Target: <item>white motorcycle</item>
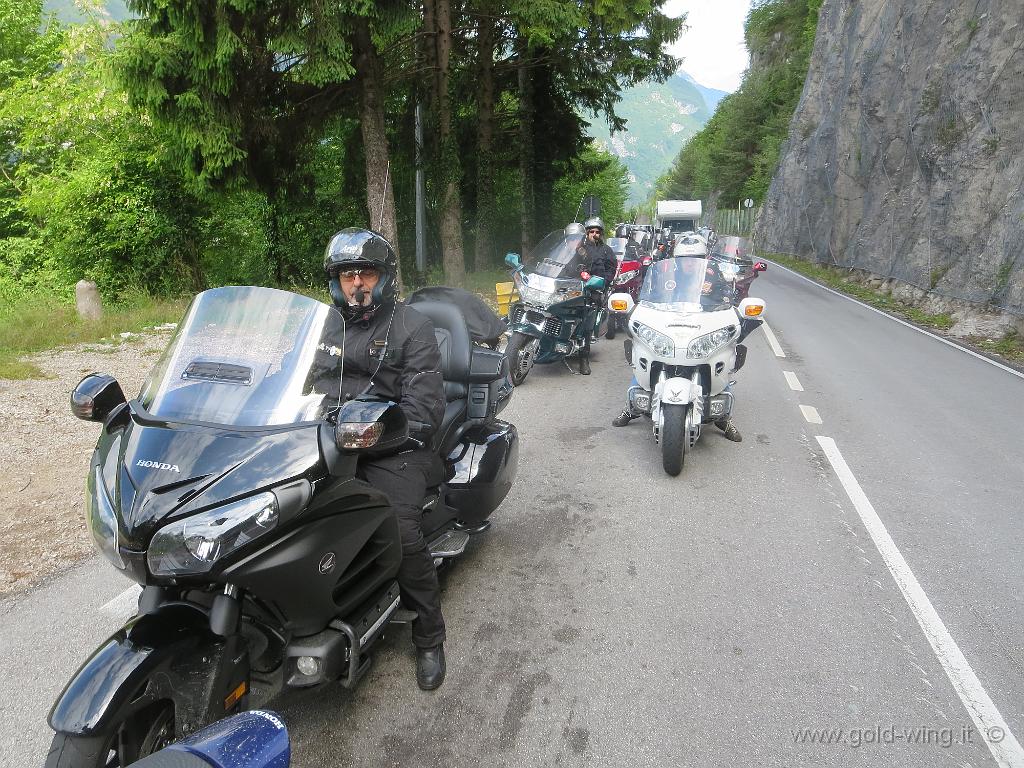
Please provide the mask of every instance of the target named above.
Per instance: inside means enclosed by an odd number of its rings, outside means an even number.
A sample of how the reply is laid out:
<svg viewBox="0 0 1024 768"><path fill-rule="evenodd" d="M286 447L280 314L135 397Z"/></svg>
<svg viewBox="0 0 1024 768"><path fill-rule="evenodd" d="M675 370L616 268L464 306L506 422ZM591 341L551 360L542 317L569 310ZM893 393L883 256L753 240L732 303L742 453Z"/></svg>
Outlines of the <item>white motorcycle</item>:
<svg viewBox="0 0 1024 768"><path fill-rule="evenodd" d="M629 293L614 293L608 298L609 309L628 312L626 356L634 371L634 382L628 390L629 406L633 413L650 415L655 439L661 445L664 470L673 477L681 472L687 451L693 448L700 436L702 425L728 419L732 410L731 376L745 364L746 348L741 342L760 325L765 303L761 299L747 298L734 308L735 278L724 274L716 258L679 257L660 260L648 269L636 307Z"/></svg>

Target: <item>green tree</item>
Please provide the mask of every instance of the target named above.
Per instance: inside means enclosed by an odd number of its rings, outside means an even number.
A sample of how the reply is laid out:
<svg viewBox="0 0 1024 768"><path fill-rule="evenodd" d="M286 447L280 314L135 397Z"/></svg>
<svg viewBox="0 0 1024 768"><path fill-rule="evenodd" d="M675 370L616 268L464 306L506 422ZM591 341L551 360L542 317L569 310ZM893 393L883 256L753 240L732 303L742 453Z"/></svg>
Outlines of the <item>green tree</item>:
<svg viewBox="0 0 1024 768"><path fill-rule="evenodd" d="M138 279L151 290L190 288L202 284L198 252L190 222L199 202L174 182L176 177L165 161L158 131L128 105L126 95L115 88L109 73L110 48L116 31L95 21L66 28L49 64L12 82L0 98L0 124L8 128L14 162L8 176L18 190L17 207L37 247L30 249L22 241L17 264L9 263L14 279L25 284L68 286L83 276L94 279L112 293ZM25 258L34 250L35 258Z"/></svg>
<svg viewBox="0 0 1024 768"><path fill-rule="evenodd" d="M553 220L559 222L569 222L575 220L580 202L585 195L593 195L599 198L602 204L602 218L609 229L626 218L625 205L629 195L629 180L628 169L617 157L591 144L579 156L561 163L558 169L559 177L553 187Z"/></svg>

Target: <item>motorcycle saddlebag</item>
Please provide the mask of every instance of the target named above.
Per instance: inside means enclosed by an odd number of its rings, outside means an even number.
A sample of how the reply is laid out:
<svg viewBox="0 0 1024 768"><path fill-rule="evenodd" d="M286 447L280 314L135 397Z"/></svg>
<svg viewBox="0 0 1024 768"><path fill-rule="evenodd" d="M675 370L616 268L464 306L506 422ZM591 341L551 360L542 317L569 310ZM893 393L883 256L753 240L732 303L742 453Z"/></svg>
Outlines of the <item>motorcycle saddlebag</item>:
<svg viewBox="0 0 1024 768"><path fill-rule="evenodd" d="M445 498L447 505L457 511L460 520L471 523L484 521L498 507L509 491L516 477L518 461L518 434L514 425L498 420L473 425L464 431L449 457L453 470L453 476L446 482Z"/></svg>

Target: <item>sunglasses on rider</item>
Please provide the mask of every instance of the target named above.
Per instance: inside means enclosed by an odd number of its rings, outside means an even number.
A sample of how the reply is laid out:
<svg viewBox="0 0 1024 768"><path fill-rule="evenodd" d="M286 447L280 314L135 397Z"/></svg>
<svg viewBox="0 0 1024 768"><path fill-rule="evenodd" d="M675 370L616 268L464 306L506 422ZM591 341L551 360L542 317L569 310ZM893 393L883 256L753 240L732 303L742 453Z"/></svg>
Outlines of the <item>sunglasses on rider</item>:
<svg viewBox="0 0 1024 768"><path fill-rule="evenodd" d="M354 280L357 276L366 279L379 278L381 272L376 268L371 267L367 268L359 268L342 270L337 273L341 280L348 281Z"/></svg>

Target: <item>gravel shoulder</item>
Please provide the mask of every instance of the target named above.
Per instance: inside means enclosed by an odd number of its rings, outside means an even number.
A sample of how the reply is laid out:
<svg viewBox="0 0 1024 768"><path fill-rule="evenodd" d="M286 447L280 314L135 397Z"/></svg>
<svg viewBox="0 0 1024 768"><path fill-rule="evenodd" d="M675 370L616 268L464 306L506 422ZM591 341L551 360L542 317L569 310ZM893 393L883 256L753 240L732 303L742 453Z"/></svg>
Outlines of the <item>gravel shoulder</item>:
<svg viewBox="0 0 1024 768"><path fill-rule="evenodd" d="M84 521L84 486L89 462L100 428L98 424L77 420L70 412L68 396L81 378L91 372L106 372L116 377L129 398L135 396L172 334L172 330L142 333L116 343L87 344L49 351L31 358L50 379L17 381L0 379L0 426L3 436L0 446L0 598L22 591L95 551Z"/></svg>

